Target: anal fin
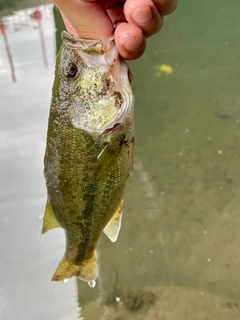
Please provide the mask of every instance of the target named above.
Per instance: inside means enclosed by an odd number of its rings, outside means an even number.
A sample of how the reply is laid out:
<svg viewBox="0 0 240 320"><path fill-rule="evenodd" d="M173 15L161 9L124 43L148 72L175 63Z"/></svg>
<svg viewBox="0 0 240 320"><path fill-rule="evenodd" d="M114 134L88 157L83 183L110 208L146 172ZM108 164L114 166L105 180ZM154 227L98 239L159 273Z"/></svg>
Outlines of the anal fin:
<svg viewBox="0 0 240 320"><path fill-rule="evenodd" d="M107 236L112 242L116 242L118 237L121 226L122 216L122 212L123 200L122 200L118 208L111 219L106 226L104 230L104 232Z"/></svg>
<svg viewBox="0 0 240 320"><path fill-rule="evenodd" d="M48 198L46 205L46 207L44 217L42 230L42 234L46 233L49 230L54 228L61 227L61 226L57 220L54 213L51 202L50 202Z"/></svg>

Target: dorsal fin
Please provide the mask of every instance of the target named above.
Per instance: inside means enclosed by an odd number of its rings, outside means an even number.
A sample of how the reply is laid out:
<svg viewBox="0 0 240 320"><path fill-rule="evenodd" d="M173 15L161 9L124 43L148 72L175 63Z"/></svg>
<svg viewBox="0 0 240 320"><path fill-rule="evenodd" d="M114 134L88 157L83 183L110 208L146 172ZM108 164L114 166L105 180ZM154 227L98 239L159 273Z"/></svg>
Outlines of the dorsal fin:
<svg viewBox="0 0 240 320"><path fill-rule="evenodd" d="M46 233L49 230L54 228L61 227L61 226L57 220L54 213L52 206L52 205L49 199L48 198L46 205L46 206L43 223L42 234Z"/></svg>

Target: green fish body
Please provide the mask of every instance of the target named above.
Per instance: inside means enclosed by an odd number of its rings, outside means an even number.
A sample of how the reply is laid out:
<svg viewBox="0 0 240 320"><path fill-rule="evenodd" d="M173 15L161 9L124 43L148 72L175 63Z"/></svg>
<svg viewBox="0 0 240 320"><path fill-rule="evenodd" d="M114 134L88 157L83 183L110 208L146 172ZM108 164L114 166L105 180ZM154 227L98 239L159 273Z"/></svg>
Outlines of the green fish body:
<svg viewBox="0 0 240 320"><path fill-rule="evenodd" d="M116 241L120 229L124 188L133 166L134 123L133 106L133 97L128 78L128 69L125 63L119 59L113 38L103 41L78 39L64 32L62 36L63 43L57 58L54 84L49 119L46 150L44 161L44 172L48 196L43 225L43 233L55 227L61 227L65 230L66 238L66 248L64 256L51 280L61 281L76 276L86 281L94 281L98 274L96 247L103 229L112 241Z"/></svg>

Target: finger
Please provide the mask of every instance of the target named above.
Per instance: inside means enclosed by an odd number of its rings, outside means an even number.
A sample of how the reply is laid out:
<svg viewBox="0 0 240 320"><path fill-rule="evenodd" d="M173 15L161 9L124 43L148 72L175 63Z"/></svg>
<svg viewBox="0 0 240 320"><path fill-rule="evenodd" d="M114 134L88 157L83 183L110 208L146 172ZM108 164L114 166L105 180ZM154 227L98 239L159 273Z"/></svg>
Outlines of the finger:
<svg viewBox="0 0 240 320"><path fill-rule="evenodd" d="M116 27L119 23L126 22L126 17L125 19L124 11L123 11L125 0L124 2L110 3L109 5L105 5L105 7L114 27Z"/></svg>
<svg viewBox="0 0 240 320"><path fill-rule="evenodd" d="M177 6L178 0L153 0L154 3L159 13L163 16L163 15L167 15L171 13L175 10Z"/></svg>
<svg viewBox="0 0 240 320"><path fill-rule="evenodd" d="M132 24L126 23L122 23L117 26L117 27L115 31L115 39L116 45L120 55L121 55L123 59L131 60L139 58L144 52L146 46L146 42L145 38L141 29L136 26Z"/></svg>
<svg viewBox="0 0 240 320"><path fill-rule="evenodd" d="M62 14L65 23L67 28L70 33L82 38L93 39L105 39L109 37L113 32L113 28L112 23L106 11L103 1L91 0L53 0L54 4L58 7Z"/></svg>
<svg viewBox="0 0 240 320"><path fill-rule="evenodd" d="M163 24L163 19L159 13L152 0L127 0L124 7L124 11L126 18L128 22L137 26L143 30L143 32L146 36L150 36L158 32L161 28Z"/></svg>

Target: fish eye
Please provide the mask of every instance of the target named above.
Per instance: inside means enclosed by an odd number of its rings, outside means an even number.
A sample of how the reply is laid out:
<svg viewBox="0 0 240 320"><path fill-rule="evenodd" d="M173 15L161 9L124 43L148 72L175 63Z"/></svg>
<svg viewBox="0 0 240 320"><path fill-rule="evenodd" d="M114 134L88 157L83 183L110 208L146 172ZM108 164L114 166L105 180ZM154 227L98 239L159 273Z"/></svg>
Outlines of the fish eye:
<svg viewBox="0 0 240 320"><path fill-rule="evenodd" d="M66 76L69 78L74 78L78 71L78 68L76 64L72 63L70 63L67 68L66 71Z"/></svg>

